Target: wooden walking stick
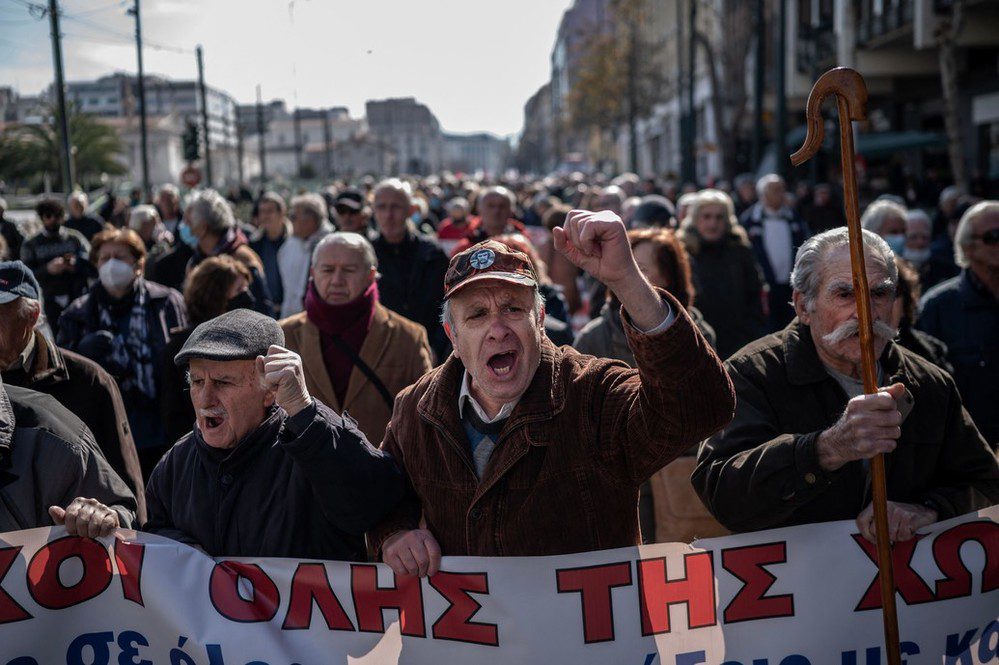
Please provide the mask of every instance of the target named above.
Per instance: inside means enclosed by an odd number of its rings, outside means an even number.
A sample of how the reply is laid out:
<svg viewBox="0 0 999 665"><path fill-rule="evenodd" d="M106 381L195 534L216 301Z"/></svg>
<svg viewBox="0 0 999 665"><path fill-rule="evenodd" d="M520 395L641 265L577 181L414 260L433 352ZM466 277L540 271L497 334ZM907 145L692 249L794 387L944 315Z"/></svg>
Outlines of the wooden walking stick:
<svg viewBox="0 0 999 665"><path fill-rule="evenodd" d="M870 297L865 265L865 255L860 223L855 167L852 120L866 120L867 90L862 76L853 69L842 67L829 70L817 80L808 97L806 110L807 132L804 145L789 158L796 167L815 155L824 140L824 125L821 113L822 102L830 95L835 95L838 109L845 207L852 267L852 277L858 316L864 394L877 394L876 361L874 355ZM873 507L876 529L879 576L887 659L889 665L901 665L899 634L895 600L895 591L888 526L885 470L883 454L878 454L870 461Z"/></svg>

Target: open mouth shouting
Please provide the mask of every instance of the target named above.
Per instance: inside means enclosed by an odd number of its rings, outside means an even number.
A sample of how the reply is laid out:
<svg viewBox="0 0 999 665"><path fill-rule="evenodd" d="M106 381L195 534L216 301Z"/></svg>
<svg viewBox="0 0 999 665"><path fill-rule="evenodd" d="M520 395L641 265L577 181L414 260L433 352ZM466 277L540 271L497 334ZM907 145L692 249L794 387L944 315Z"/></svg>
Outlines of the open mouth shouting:
<svg viewBox="0 0 999 665"><path fill-rule="evenodd" d="M220 410L199 410L200 426L203 434L213 433L219 429L225 422L225 412Z"/></svg>
<svg viewBox="0 0 999 665"><path fill-rule="evenodd" d="M494 354L490 356L486 363L491 373L495 378L502 379L508 376L513 372L518 356L518 351L511 350Z"/></svg>

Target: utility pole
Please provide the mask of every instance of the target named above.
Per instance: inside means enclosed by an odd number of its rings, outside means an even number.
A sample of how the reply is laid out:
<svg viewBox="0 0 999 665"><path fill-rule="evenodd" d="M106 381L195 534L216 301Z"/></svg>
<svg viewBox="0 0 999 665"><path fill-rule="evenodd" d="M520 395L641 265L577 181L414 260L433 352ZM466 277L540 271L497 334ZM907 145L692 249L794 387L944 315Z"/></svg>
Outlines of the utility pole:
<svg viewBox="0 0 999 665"><path fill-rule="evenodd" d="M634 15L636 11L633 7L630 11L632 15L628 17L628 37L627 90L629 146L629 170L636 173L639 169L638 164L638 137L637 133L638 111L638 84L637 80L638 72L638 17Z"/></svg>
<svg viewBox="0 0 999 665"><path fill-rule="evenodd" d="M65 96L65 88L59 19L59 9L56 0L49 0L48 4L54 64L58 122L58 130L60 134L62 153L61 175L64 190L68 193L72 190L75 180L74 166L72 156L67 107Z"/></svg>
<svg viewBox="0 0 999 665"><path fill-rule="evenodd" d="M301 127L300 110L297 105L293 112L294 149L295 153L296 178L301 177L302 167L301 155L302 149Z"/></svg>
<svg viewBox="0 0 999 665"><path fill-rule="evenodd" d="M235 125L237 157L237 170L239 187L242 187L245 182L244 175L244 149L242 124L238 117L237 118Z"/></svg>
<svg viewBox="0 0 999 665"><path fill-rule="evenodd" d="M680 176L681 184L689 180L689 166L687 158L688 152L687 146L688 140L684 93L684 82L685 78L683 66L684 55L683 42L683 6L681 0L676 0L677 15L676 19L677 41L677 107L679 130Z"/></svg>
<svg viewBox="0 0 999 665"><path fill-rule="evenodd" d="M778 0L777 33L777 41L775 57L775 84L776 107L775 148L775 172L785 179L788 173L789 159L786 144L787 118L785 78L786 48L787 44L786 35L787 0Z"/></svg>
<svg viewBox="0 0 999 665"><path fill-rule="evenodd" d="M196 48L198 71L198 81L201 107L202 130L204 145L204 156L206 183L208 187L212 187L213 183L212 165L210 147L209 120L208 104L206 86L204 76L203 50L200 44Z"/></svg>
<svg viewBox="0 0 999 665"><path fill-rule="evenodd" d="M764 102L765 62L766 49L765 0L755 0L755 16L756 40L754 78L754 125L752 149L752 164L754 169L758 167L763 156L764 132L763 110Z"/></svg>
<svg viewBox="0 0 999 665"><path fill-rule="evenodd" d="M256 113L260 170L260 179L261 193L266 189L267 176L266 169L265 128L261 89L258 83L256 90L257 94Z"/></svg>
<svg viewBox="0 0 999 665"><path fill-rule="evenodd" d="M328 183L332 177L331 144L332 140L329 111L328 109L324 109L322 113L324 153L324 172L323 177L324 181Z"/></svg>
<svg viewBox="0 0 999 665"><path fill-rule="evenodd" d="M138 70L138 89L140 108L140 136L142 171L142 184L143 200L147 202L150 200L150 191L147 130L147 111L145 91L140 6L140 0L134 0L133 8L128 11L135 16L135 34L137 50Z"/></svg>
<svg viewBox="0 0 999 665"><path fill-rule="evenodd" d="M695 98L696 43L697 45L696 34L697 27L696 23L697 7L698 0L690 0L688 47L689 52L688 73L688 131L689 135L688 150L689 169L690 181L696 183L697 179L696 156L696 140L697 130Z"/></svg>

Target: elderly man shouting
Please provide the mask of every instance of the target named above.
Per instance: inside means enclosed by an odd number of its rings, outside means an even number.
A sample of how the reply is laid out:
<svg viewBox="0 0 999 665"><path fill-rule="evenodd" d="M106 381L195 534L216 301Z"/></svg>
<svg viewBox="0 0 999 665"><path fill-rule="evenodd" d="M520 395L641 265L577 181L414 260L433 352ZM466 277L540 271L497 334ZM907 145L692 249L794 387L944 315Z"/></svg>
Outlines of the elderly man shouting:
<svg viewBox="0 0 999 665"><path fill-rule="evenodd" d="M881 237L863 230L878 368L880 393L865 396L860 378L861 353L847 230L839 227L810 238L798 251L791 279L796 318L782 331L753 342L732 356L726 365L736 387L738 407L732 425L702 445L691 481L720 523L738 532L798 524L856 518L863 536L875 540L868 461L878 453L886 453L889 530L892 541L908 540L923 526L999 502L999 470L995 456L969 417L952 378L943 370L892 342L897 332L889 326L898 277L893 252Z"/></svg>
<svg viewBox="0 0 999 665"><path fill-rule="evenodd" d="M432 575L438 570L440 555L547 555L639 544L637 505L640 484L683 451L727 423L733 411L733 389L719 360L676 300L649 285L636 264L622 220L612 213L572 212L555 234L556 248L575 264L606 284L622 301L625 330L636 358L637 370L619 362L579 354L567 347L557 348L543 335L544 308L529 257L492 240L478 244L452 258L445 282L444 327L454 346L453 356L400 394L382 446L404 466L409 490L399 510L369 534L369 541L397 574Z"/></svg>
<svg viewBox="0 0 999 665"><path fill-rule="evenodd" d="M300 356L282 347L285 339L277 322L267 316L239 308L197 326L175 359L178 365L189 364L190 395L197 415L194 431L181 439L156 466L147 485L148 531L201 547L212 556L273 556L351 560L365 560L364 532L394 508L403 492L398 469L387 455L371 447L355 425L312 398L306 389Z"/></svg>

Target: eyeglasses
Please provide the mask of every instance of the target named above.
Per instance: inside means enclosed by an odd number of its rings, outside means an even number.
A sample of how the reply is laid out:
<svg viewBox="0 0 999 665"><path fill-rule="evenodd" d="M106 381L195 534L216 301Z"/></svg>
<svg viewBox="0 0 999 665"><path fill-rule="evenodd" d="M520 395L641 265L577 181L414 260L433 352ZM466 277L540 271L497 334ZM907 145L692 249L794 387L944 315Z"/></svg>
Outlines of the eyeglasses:
<svg viewBox="0 0 999 665"><path fill-rule="evenodd" d="M971 236L976 240L981 240L984 245L992 245L999 244L999 228L995 228L978 235Z"/></svg>

